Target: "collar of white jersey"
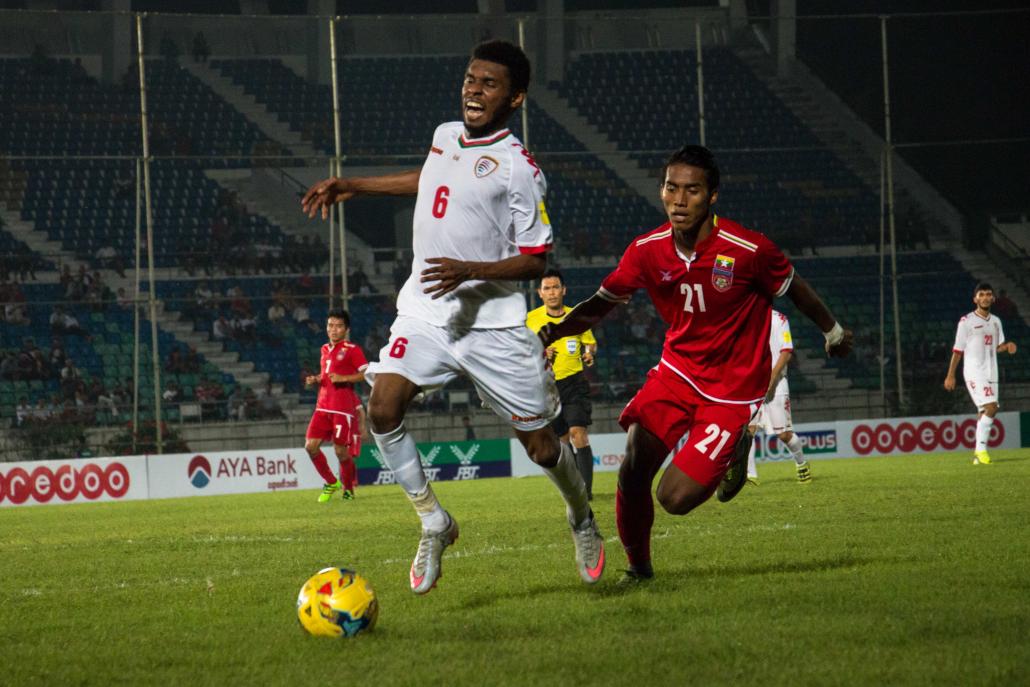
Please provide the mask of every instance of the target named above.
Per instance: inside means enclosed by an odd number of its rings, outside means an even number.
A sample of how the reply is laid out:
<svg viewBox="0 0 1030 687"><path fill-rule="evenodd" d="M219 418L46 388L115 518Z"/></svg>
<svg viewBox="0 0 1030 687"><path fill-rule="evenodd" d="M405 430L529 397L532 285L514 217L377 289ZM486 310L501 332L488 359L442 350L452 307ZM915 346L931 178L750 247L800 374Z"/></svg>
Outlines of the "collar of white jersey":
<svg viewBox="0 0 1030 687"><path fill-rule="evenodd" d="M481 138L473 139L466 138L466 132L463 131L459 136L458 143L462 148L479 147L491 145L512 134L509 129L505 128L489 136Z"/></svg>

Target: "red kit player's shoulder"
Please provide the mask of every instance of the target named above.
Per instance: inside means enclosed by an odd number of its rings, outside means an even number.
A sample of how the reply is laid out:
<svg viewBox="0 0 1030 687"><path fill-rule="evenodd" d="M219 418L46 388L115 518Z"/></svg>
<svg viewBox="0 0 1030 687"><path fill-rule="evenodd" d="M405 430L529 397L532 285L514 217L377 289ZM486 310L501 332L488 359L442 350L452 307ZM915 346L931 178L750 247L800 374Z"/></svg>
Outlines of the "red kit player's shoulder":
<svg viewBox="0 0 1030 687"><path fill-rule="evenodd" d="M727 241L752 252L756 252L759 246L772 243L765 234L748 228L734 221L717 215L715 222L716 233L720 239Z"/></svg>
<svg viewBox="0 0 1030 687"><path fill-rule="evenodd" d="M649 244L659 243L661 239L671 236L672 231L670 223L667 222L662 225L652 230L638 236L632 241L632 245L639 247Z"/></svg>

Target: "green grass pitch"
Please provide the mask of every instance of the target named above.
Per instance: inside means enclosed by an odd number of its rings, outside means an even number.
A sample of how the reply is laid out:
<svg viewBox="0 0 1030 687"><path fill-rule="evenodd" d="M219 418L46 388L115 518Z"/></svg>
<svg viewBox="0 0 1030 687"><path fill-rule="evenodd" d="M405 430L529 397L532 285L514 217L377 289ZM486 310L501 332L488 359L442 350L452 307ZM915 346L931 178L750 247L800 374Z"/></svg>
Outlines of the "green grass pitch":
<svg viewBox="0 0 1030 687"><path fill-rule="evenodd" d="M408 568L417 543L418 520L397 486L360 488L356 501L319 505L316 491L0 510L0 685L350 685L956 685L1026 685L1030 657L1030 455L1025 451L996 451L994 465L974 467L966 454L813 462L813 483L798 485L791 464L760 465L762 481L725 505L713 500L685 518L657 514L654 541L655 582L628 590L616 584L626 560L615 535L613 474L598 475L594 508L608 541L608 570L596 589L579 582L560 499L544 477L436 484L437 493L461 524L461 537L444 557L444 576L434 592L417 598L408 589ZM308 575L329 564L350 566L372 580L382 606L377 629L351 641L303 635L295 616L295 596Z"/></svg>

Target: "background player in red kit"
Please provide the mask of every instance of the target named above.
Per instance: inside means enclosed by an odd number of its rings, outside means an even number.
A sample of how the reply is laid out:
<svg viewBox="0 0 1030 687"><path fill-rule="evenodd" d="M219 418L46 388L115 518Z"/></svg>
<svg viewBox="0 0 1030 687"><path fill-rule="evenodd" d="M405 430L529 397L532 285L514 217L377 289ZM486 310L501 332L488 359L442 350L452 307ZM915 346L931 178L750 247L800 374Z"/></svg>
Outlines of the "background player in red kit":
<svg viewBox="0 0 1030 687"><path fill-rule="evenodd" d="M335 309L328 312L326 329L329 342L321 347L320 374L306 377L306 385L319 385L316 407L307 430L305 448L325 484L318 500L323 503L328 502L333 494L342 489L344 499L353 498L357 480L357 471L354 459L356 452L352 450L355 434L360 438L362 427L359 415L360 401L353 389L352 384L364 379L364 371L368 364L361 348L347 340L350 328L349 314L341 309ZM340 463L340 479L336 478L321 450L323 441L332 441L336 455Z"/></svg>
<svg viewBox="0 0 1030 687"><path fill-rule="evenodd" d="M850 351L852 335L840 326L812 288L796 273L787 258L768 238L711 212L718 195L719 171L711 152L700 146L685 146L670 157L663 172L660 193L669 222L635 239L593 297L576 306L562 322L545 326L540 333L544 345L591 328L619 303L626 303L637 289L645 288L668 327L660 363L648 373L646 382L620 415L620 424L628 431L626 457L620 469L616 505L618 532L629 559L628 580L653 577L650 550L650 533L654 517L651 485L665 458L687 434L656 488L658 500L668 513L683 515L705 502L716 490L733 463L745 475L738 446L767 391L771 368L768 340L773 297L787 295L825 334L827 352L842 357ZM742 478L719 496L728 501L743 482Z"/></svg>

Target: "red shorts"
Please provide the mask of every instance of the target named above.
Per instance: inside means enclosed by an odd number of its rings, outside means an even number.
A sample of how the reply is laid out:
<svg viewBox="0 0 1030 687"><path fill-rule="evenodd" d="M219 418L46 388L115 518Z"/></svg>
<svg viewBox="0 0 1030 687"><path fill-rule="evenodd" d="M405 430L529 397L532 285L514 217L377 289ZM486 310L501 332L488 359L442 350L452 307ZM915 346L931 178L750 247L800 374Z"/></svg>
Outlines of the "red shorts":
<svg viewBox="0 0 1030 687"><path fill-rule="evenodd" d="M331 441L335 444L343 446L351 443L353 437L352 430L352 416L343 413L331 412L316 410L313 414L306 433L306 439L319 439L323 441Z"/></svg>
<svg viewBox="0 0 1030 687"><path fill-rule="evenodd" d="M627 431L632 424L638 424L661 440L669 451L676 449L685 435L690 434L675 453L673 464L698 483L713 489L719 484L729 466L735 448L750 420L757 412L759 404L740 404L720 403L703 397L687 382L663 366L650 370L644 385L624 409L618 422Z"/></svg>

